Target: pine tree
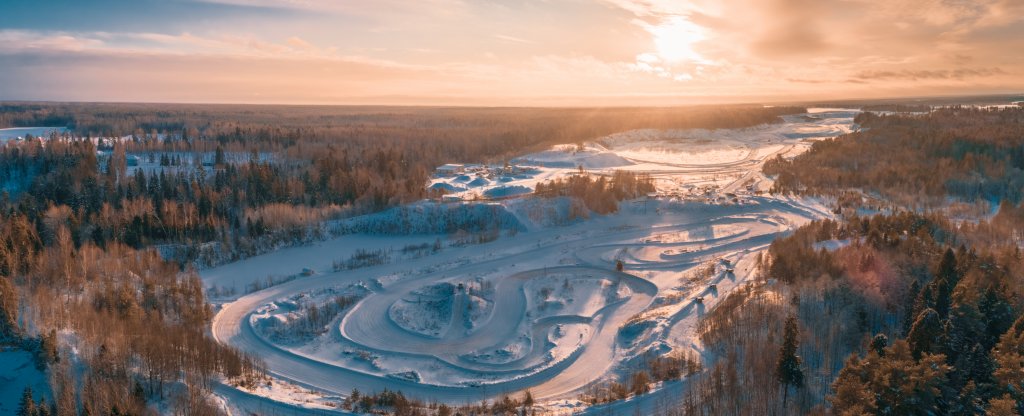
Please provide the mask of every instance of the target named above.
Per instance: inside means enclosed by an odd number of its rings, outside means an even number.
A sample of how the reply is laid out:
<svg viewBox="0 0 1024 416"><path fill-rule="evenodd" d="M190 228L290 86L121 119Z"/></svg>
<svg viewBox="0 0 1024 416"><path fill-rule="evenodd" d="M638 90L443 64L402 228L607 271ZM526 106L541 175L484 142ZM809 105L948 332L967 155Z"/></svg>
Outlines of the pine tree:
<svg viewBox="0 0 1024 416"><path fill-rule="evenodd" d="M885 349L888 344L888 338L886 335L879 333L872 338L871 345L871 349L877 353L880 357L884 357L885 353Z"/></svg>
<svg viewBox="0 0 1024 416"><path fill-rule="evenodd" d="M950 369L941 355L927 355L918 360L912 357L908 343L898 339L892 346L887 348L884 357L880 357L872 351L866 359L859 359L856 354L852 354L833 385L834 396L829 397L835 414L859 414L918 415L941 414L940 407L947 402L946 395L949 388L947 376Z"/></svg>
<svg viewBox="0 0 1024 416"><path fill-rule="evenodd" d="M803 387L804 375L800 367L801 359L797 354L799 331L797 324L796 317L792 315L787 318L784 327L784 337L776 370L776 378L782 386L784 391L784 398L783 405L785 408L788 398L788 393L790 385L797 388Z"/></svg>
<svg viewBox="0 0 1024 416"><path fill-rule="evenodd" d="M992 357L996 365L992 376L1001 391L1009 393L1014 400L1021 401L1024 405L1024 328L1020 328L1017 324L1024 324L1024 316L1021 316L1009 331L1001 337L999 342L992 352Z"/></svg>
<svg viewBox="0 0 1024 416"><path fill-rule="evenodd" d="M948 363L953 363L969 352L979 340L983 341L985 329L984 318L971 303L964 302L956 305L951 312L943 327L943 334L941 338L941 344L935 347L936 352L940 352L946 355Z"/></svg>
<svg viewBox="0 0 1024 416"><path fill-rule="evenodd" d="M17 416L35 416L36 412L36 408L31 387L25 387L24 391L19 403L17 414Z"/></svg>
<svg viewBox="0 0 1024 416"><path fill-rule="evenodd" d="M952 248L947 248L941 259L936 272L936 280L943 280L952 287L955 287L959 280L959 276L957 272L957 260Z"/></svg>
<svg viewBox="0 0 1024 416"><path fill-rule="evenodd" d="M223 149L219 144L216 148L215 153L215 162L214 162L216 166L222 166L225 162L225 154Z"/></svg>
<svg viewBox="0 0 1024 416"><path fill-rule="evenodd" d="M938 313L940 318L944 319L948 317L949 310L951 303L951 284L943 278L939 278L934 284L936 287L935 293L936 293L934 310Z"/></svg>
<svg viewBox="0 0 1024 416"><path fill-rule="evenodd" d="M868 390L869 386L864 380L866 371L862 368L866 365L857 354L851 354L841 370L839 375L832 385L833 395L827 398L834 408L836 414L846 414L855 415L870 414L870 410L874 409L875 400L872 393Z"/></svg>
<svg viewBox="0 0 1024 416"><path fill-rule="evenodd" d="M925 284L915 300L913 319L915 320L925 309L934 308L934 301L933 284Z"/></svg>
<svg viewBox="0 0 1024 416"><path fill-rule="evenodd" d="M993 287L989 287L978 303L978 309L985 323L985 336L983 337L982 344L986 349L991 349L998 341L1000 336L1009 329L1014 320L1013 315L1013 309L1002 292Z"/></svg>
<svg viewBox="0 0 1024 416"><path fill-rule="evenodd" d="M976 343L965 355L962 365L958 366L958 370L964 373L967 378L971 380L981 388L986 388L993 382L992 375L995 368L995 364L985 348L980 343Z"/></svg>
<svg viewBox="0 0 1024 416"><path fill-rule="evenodd" d="M49 416L54 413L51 408L46 402L44 398L40 398L40 399L36 406L36 416Z"/></svg>
<svg viewBox="0 0 1024 416"><path fill-rule="evenodd" d="M932 349L942 332L942 323L937 312L933 309L929 308L921 312L915 321L908 335L907 340L911 348L912 354L915 359L920 359L923 353L931 353Z"/></svg>

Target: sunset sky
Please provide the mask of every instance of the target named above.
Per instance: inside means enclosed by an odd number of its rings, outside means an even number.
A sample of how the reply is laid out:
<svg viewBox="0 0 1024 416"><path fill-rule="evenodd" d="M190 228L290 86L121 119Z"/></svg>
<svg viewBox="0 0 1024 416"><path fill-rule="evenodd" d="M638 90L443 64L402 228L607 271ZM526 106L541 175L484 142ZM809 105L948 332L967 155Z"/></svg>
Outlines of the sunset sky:
<svg viewBox="0 0 1024 416"><path fill-rule="evenodd" d="M206 0L3 0L0 5L0 100L365 104L525 105L611 105L674 104L1022 92L1024 86L1024 0L707 0L685 1L641 0L360 0Z"/></svg>

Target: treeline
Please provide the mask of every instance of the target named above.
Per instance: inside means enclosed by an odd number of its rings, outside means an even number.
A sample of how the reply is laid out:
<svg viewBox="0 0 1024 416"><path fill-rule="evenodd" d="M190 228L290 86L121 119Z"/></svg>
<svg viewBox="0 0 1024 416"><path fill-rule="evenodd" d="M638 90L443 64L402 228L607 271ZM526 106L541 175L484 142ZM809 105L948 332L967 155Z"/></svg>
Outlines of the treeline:
<svg viewBox="0 0 1024 416"><path fill-rule="evenodd" d="M946 204L948 196L967 202L982 200L994 203L1005 199L1017 204L1024 198L1024 108L991 109L953 107L936 109L928 114L921 116L861 114L855 120L866 130L814 143L810 150L791 161L779 158L766 162L763 172L777 177L774 187L775 192L802 192L819 195L836 195L850 188L876 193L886 199L908 207L931 207Z"/></svg>
<svg viewBox="0 0 1024 416"><path fill-rule="evenodd" d="M595 180L591 175L583 173L582 168L579 174L557 179L547 182L537 183L534 194L544 197L549 197L569 196L577 198L591 211L601 214L616 212L620 201L646 195L655 191L655 186L649 175L642 174L638 175L632 172L624 171L615 171L610 178L603 176L599 176ZM579 213L578 217L584 217L586 213Z"/></svg>
<svg viewBox="0 0 1024 416"><path fill-rule="evenodd" d="M702 340L721 358L688 392L682 406L689 412L707 414L923 414L952 415L979 414L1007 408L1017 412L1024 410L1024 377L1020 377L1020 355L1024 350L1024 339L1014 325L1023 328L1021 296L1024 258L1016 247L1007 245L976 249L952 243L965 240L941 216L898 213L888 216L854 217L844 222L826 220L813 222L771 245L762 263L764 277L780 283L755 285L729 296L701 324ZM785 367L785 344L790 337L795 345ZM796 330L791 336L782 323L791 316ZM789 368L799 377L784 377L783 368Z"/></svg>
<svg viewBox="0 0 1024 416"><path fill-rule="evenodd" d="M15 193L3 201L6 209L13 209L40 222L43 218L56 215L67 223L77 245L89 240L102 247L109 241L121 242L137 248L164 242L192 243L262 236L270 232L300 228L339 212L338 204L351 204L355 201L347 196L355 194L355 188L372 191L375 187L367 180L358 180L339 187L332 187L307 175L298 177L288 174L283 166L254 159L242 164L226 164L212 170L134 170L133 174L127 174L123 146L117 146L106 167L101 167L92 140L60 139L43 142L36 140L5 146L0 151L0 181Z"/></svg>
<svg viewBox="0 0 1024 416"><path fill-rule="evenodd" d="M542 108L400 107L376 106L324 106L159 104L77 103L30 103L8 102L0 104L0 127L66 127L83 136L100 137L160 135L172 135L188 139L203 137L220 141L271 141L284 145L309 138L292 134L308 132L340 141L355 141L384 137L389 139L435 139L449 137L458 141L475 136L478 144L461 143L446 150L467 146L500 147L517 150L538 140L571 143L581 137L589 138L636 128L735 128L779 121L778 116L805 112L801 107L766 107L751 105L670 107ZM513 143L499 143L496 137L507 137Z"/></svg>
<svg viewBox="0 0 1024 416"><path fill-rule="evenodd" d="M372 393L363 393L354 388L341 404L341 408L345 410L363 414L373 414L403 416L447 416L470 415L513 415L532 416L537 414L534 398L529 390L525 391L520 399L515 398L507 394L495 400L453 407L442 403L427 403L420 400L405 397L403 393L386 389L380 392Z"/></svg>
<svg viewBox="0 0 1024 416"><path fill-rule="evenodd" d="M220 242L219 253L228 256L258 251L261 241L285 242L304 239L321 232L315 225L327 218L371 212L426 197L425 185L436 166L447 162L501 160L531 149L591 138L633 128L740 127L776 121L780 115L801 112L800 108L739 106L668 108L570 109L517 109L349 107L276 107L97 104L7 104L0 105L0 125L19 125L58 120L75 130L62 136L5 144L0 155L0 183L10 194L7 202L34 221L52 205L70 207L70 228L77 245L87 240L101 246L112 240L136 247L172 243L188 245L180 253L184 262L211 256L201 243ZM161 167L129 168L128 159L146 161L160 157ZM608 203L593 202L606 212Z"/></svg>
<svg viewBox="0 0 1024 416"><path fill-rule="evenodd" d="M930 112L932 108L931 105L923 104L876 104L874 105L866 105L861 107L862 111L883 112L916 112L925 113Z"/></svg>

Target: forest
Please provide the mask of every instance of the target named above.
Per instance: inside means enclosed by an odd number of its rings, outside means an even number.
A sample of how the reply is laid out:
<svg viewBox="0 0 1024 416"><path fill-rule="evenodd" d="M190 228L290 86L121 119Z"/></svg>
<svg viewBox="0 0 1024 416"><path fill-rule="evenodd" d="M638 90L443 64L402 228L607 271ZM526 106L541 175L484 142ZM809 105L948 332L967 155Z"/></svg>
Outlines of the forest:
<svg viewBox="0 0 1024 416"><path fill-rule="evenodd" d="M559 143L575 142L637 127L738 127L777 121L780 115L803 111L794 107L725 107L586 109L483 109L455 108L201 106L94 104L6 104L0 112L0 125L21 125L61 121L74 129L72 135L52 140L35 140L4 146L0 160L0 182L9 195L5 203L34 218L53 208L68 207L70 231L77 246L88 240L100 246L115 240L137 248L158 244L183 244L179 259L185 263L199 258L198 246L217 241L230 261L241 253L254 253L258 241L292 240L320 233L319 223L328 218L373 212L429 196L424 186L436 166L453 161L501 161L518 153ZM160 170L128 169L130 156L160 161ZM97 157L97 151L109 152L109 157Z"/></svg>
<svg viewBox="0 0 1024 416"><path fill-rule="evenodd" d="M323 237L322 222L376 211L428 196L424 187L435 166L452 161L502 161L512 155L558 143L575 142L633 128L741 127L778 121L780 115L802 112L802 108L745 106L717 107L572 109L225 106L124 104L45 104L7 103L0 105L0 127L63 126L70 132L49 137L7 141L0 146L0 211L0 343L35 352L38 366L51 376L52 397L38 397L26 389L20 408L22 414L152 415L156 402L181 415L217 414L205 394L218 383L245 385L267 382L261 360L215 342L206 331L213 313L194 268L200 246L220 244L225 261L269 248ZM644 193L650 185L648 180L618 173L615 177L547 185L553 193L581 198L595 212L613 212L614 201ZM132 160L159 160L159 169L141 169ZM325 306L325 317L344 307L341 301Z"/></svg>
<svg viewBox="0 0 1024 416"><path fill-rule="evenodd" d="M701 322L702 340L721 358L687 390L678 414L1018 415L1024 412L1024 280L1024 257L1020 252L1021 206L1021 162L1024 110L963 108L935 109L926 115L880 116L865 112L857 120L867 130L813 144L812 150L791 160L777 159L763 167L766 173L779 176L773 191L823 196L835 201L838 219L813 221L790 236L774 240L761 260L761 282L733 294ZM936 201L977 198L1002 201L996 213L969 221L952 220ZM845 210L839 205L853 196L877 195L894 202L880 213ZM916 201L931 201L937 206L927 210Z"/></svg>
<svg viewBox="0 0 1024 416"><path fill-rule="evenodd" d="M879 115L869 112L863 113L855 120L863 130L838 138L814 143L811 150L791 160L778 158L765 164L764 172L777 177L774 190L778 192L797 192L816 195L835 195L852 189L877 196L906 207L935 208L947 203L947 196L965 202L986 201L995 206L1003 200L1016 204L1024 200L1024 138L1021 134L1021 125L1024 121L1024 108L987 109L972 107L950 107L937 109L924 115Z"/></svg>
<svg viewBox="0 0 1024 416"><path fill-rule="evenodd" d="M683 414L1018 414L1022 381L1020 371L1022 311L1020 278L1024 262L1015 246L967 248L945 219L904 212L840 222L825 220L812 223L791 236L773 242L763 263L763 282L733 294L701 323L702 340L723 358L698 379L681 406ZM829 241L845 241L849 244L833 251L815 247ZM797 377L785 376L786 358L795 363ZM785 344L794 345L787 356ZM997 413L1000 408L1013 413Z"/></svg>

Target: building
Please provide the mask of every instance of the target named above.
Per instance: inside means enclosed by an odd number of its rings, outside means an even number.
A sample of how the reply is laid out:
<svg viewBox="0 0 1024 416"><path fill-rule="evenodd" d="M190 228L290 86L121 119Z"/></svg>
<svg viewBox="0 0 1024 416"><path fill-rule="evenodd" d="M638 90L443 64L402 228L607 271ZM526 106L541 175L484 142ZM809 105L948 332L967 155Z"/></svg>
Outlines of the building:
<svg viewBox="0 0 1024 416"><path fill-rule="evenodd" d="M437 174L442 175L453 175L460 174L464 172L464 166L460 164L446 164L441 166L436 169Z"/></svg>

